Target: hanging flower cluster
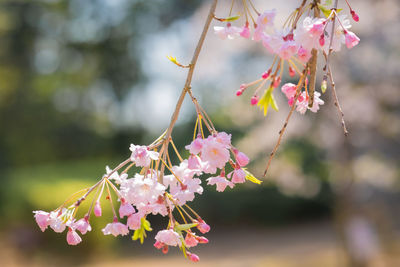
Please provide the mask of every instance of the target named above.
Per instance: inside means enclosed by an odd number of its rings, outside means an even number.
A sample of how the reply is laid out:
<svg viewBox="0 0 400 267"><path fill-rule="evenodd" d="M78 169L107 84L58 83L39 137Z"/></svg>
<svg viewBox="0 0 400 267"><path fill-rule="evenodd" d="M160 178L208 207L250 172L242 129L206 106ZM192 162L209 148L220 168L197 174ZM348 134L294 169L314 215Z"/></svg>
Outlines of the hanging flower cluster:
<svg viewBox="0 0 400 267"><path fill-rule="evenodd" d="M280 87L287 98L291 110L282 129L276 146L270 156L265 173L267 172L270 163L280 143L283 134L294 109L303 115L308 110L316 113L325 102L321 99L321 93L315 90L317 67L317 59L318 53L323 54L325 61L324 73L321 85L322 94L327 90L327 80L329 76L335 104L341 117L341 121L345 135L348 133L344 120L342 111L337 97L331 69L329 64L331 53L340 51L343 44L349 49L357 45L360 40L355 33L349 30L351 26L350 21L346 16L341 14L342 10L337 8L338 0L332 4L332 0L326 0L323 5L320 0L302 0L300 6L292 12L281 29L275 28L274 21L277 13L276 9L267 10L263 12L258 12L251 0L240 1L242 10L245 15L245 24L241 27L232 26L232 22L238 20L241 16L231 16L235 1L233 1L227 18L214 18L219 21L226 22L226 26L214 26L214 33L222 39L232 39L240 37L262 43L266 50L274 56L273 64L266 71L261 74L259 79L251 82L242 84L235 94L240 97L248 88L255 88L250 99L250 104L258 107L264 111L264 117L270 107L278 112L278 107L273 94L274 89L280 86L283 73L287 62L289 77L299 76L298 84L287 83ZM359 17L351 7L348 1L346 0L351 16L358 23ZM249 17L252 21L253 26L250 30Z"/></svg>
<svg viewBox="0 0 400 267"><path fill-rule="evenodd" d="M188 159L183 159L174 143L167 130L149 146L130 145L131 156L112 170L107 165L106 173L101 180L91 187L77 192L57 209L51 212L39 211L34 211L36 221L43 232L49 227L59 234L68 228L66 237L68 245L76 245L83 241L81 236L91 230L90 220L92 214L98 217L102 216L102 196L105 195L113 212L112 220L102 229L103 235L124 236L133 230L133 240L139 239L142 243L146 235L146 231L151 231L150 222L146 219L150 214L155 215L167 216L169 220L166 229L158 232L155 237L156 241L154 245L157 249L161 249L163 253L167 253L170 246L178 246L187 258L195 262L200 259L196 254L189 252L189 248L208 243L208 239L200 235L209 232L210 227L187 203L203 192L202 181L199 177L204 174L213 176L205 180L210 185L216 185L217 191L222 192L228 187L233 188L236 184L243 183L248 179L256 183L261 183L244 168L249 162L249 158L231 144L231 135L224 132L217 132L212 123L194 98L195 106L199 113L195 127L193 141L185 147L189 154ZM81 218L76 215L80 206L88 197L92 197L91 205ZM180 163L173 166L168 150L168 143L172 146ZM119 201L118 213L113 202L112 192ZM140 171L132 174L128 172L133 166L140 167ZM204 136L203 124L207 126L210 133L209 137ZM226 170L231 170L226 176Z"/></svg>
<svg viewBox="0 0 400 267"><path fill-rule="evenodd" d="M34 217L42 232L49 227L59 234L67 230L67 244L76 245L82 242L81 236L92 230L90 223L92 216L102 217L102 202L110 202L112 213L111 221L102 229L103 235L124 236L133 231L132 239L143 243L147 231L152 231L148 215L160 215L168 218L167 227L156 234L154 246L166 254L170 246L179 247L186 258L194 262L199 261L199 256L188 251L194 246L208 243L208 239L201 235L210 231L210 226L187 204L203 193L203 180L220 192L249 180L254 183L262 183L244 168L249 162L249 158L232 145L230 134L217 131L209 117L193 95L191 88L191 81L199 54L212 19L228 23L224 26L214 26L215 33L222 39L233 39L238 36L260 42L275 58L270 68L262 74L260 79L240 86L236 94L240 97L247 88L258 85L250 101L252 105L258 105L267 114L268 107L278 110L272 91L280 85L285 62L288 62L290 76L300 75L298 84L285 83L281 88L288 100L291 110L280 133L279 139L271 155L267 168L278 147L294 108L303 115L308 109L316 113L324 102L320 98L321 94L315 91L315 80L318 52L322 53L326 61L324 78L321 87L323 94L327 88L327 77L330 78L336 105L341 113L340 106L337 101L329 60L331 53L340 50L342 43L351 48L358 44L359 38L349 30L350 23L345 16L338 16L337 0L331 10L317 0L303 0L300 6L291 14L281 30L273 29L276 10L268 10L260 14L250 0L239 1L243 6L246 19L244 26L239 28L230 24L240 17L231 15L235 0L232 3L229 18L217 18L214 14L218 0L214 0L191 62L189 65L180 64L175 57L168 57L170 61L182 68L188 68L188 75L167 130L149 146L131 144L129 148L131 152L131 156L113 169L106 167L106 174L94 185L76 192L59 207L51 212L34 211ZM187 158L182 157L172 138L172 132L186 94L189 94L196 110L197 118L191 143L185 146ZM91 198L89 209L82 212L81 204ZM355 21L359 20L357 15L350 7L350 13ZM314 10L314 17L307 16L301 20L302 16ZM174 151L178 163L169 155L170 150ZM260 98L259 91L266 85L270 81ZM255 28L250 29L249 16ZM342 119L343 128L347 134L343 118ZM320 18L321 11L327 18ZM204 126L210 135L206 137ZM132 172L134 166L140 171ZM253 18L254 11L258 17Z"/></svg>

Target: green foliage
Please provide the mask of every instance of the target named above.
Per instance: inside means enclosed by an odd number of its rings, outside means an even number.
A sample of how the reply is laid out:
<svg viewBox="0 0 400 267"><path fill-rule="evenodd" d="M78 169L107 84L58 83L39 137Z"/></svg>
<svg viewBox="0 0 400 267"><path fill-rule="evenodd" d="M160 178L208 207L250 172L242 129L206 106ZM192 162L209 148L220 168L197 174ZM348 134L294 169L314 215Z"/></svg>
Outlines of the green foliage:
<svg viewBox="0 0 400 267"><path fill-rule="evenodd" d="M133 235L131 239L135 241L139 239L141 244L143 244L144 240L147 236L146 231L152 231L152 229L149 221L145 218L141 218L141 224L139 229L135 230Z"/></svg>
<svg viewBox="0 0 400 267"><path fill-rule="evenodd" d="M272 93L273 91L273 87L268 87L270 88L266 89L263 95L259 101L257 105L260 107L260 110L264 110L264 116L266 116L268 111L269 106L270 106L276 111L278 111L279 110L274 97Z"/></svg>

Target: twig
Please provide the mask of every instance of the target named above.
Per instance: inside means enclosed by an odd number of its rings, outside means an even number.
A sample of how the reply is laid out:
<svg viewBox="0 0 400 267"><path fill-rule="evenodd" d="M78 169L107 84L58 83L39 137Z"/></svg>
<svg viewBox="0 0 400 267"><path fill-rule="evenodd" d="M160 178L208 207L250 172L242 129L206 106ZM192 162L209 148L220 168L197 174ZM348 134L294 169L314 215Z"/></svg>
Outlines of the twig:
<svg viewBox="0 0 400 267"><path fill-rule="evenodd" d="M341 108L337 95L335 87L335 84L330 66L328 64L327 67L327 75L329 78L331 85L332 95L334 99L334 104L337 108L341 122L341 123L344 133L345 136L348 136L349 133L348 132L344 118L344 114ZM326 59L327 57L326 53L325 52L324 55Z"/></svg>
<svg viewBox="0 0 400 267"><path fill-rule="evenodd" d="M202 33L200 37L192 58L188 72L185 84L182 90L179 98L177 102L175 110L171 118L170 124L168 128L163 146L163 153L160 153L159 160L163 157L165 161L165 154L168 150L168 146L172 132L174 126L177 120L182 104L187 92L190 88L193 75L196 64L201 50L207 33L214 15L217 3L217 0L214 0L210 8ZM159 179L162 179L164 168L165 165L161 165L161 170L160 174Z"/></svg>
<svg viewBox="0 0 400 267"><path fill-rule="evenodd" d="M279 147L284 133L287 127L289 121L296 106L296 104L301 92L301 89L303 86L308 69L308 64L307 64L301 76L297 86L296 93L293 104L288 115L282 128L279 132L279 137L277 142L273 150L270 154L268 162L265 170L263 175L265 176L270 166L271 162L275 155L277 150Z"/></svg>
<svg viewBox="0 0 400 267"><path fill-rule="evenodd" d="M313 106L314 100L314 96L316 80L317 66L318 50L314 48L313 48L311 52L312 57L311 57L309 65L310 69L310 76L309 91L308 89L309 95L308 106L311 108ZM318 3L320 3L320 0L314 0L314 6L313 4L314 12L314 17L319 17L320 15L320 9L319 11Z"/></svg>

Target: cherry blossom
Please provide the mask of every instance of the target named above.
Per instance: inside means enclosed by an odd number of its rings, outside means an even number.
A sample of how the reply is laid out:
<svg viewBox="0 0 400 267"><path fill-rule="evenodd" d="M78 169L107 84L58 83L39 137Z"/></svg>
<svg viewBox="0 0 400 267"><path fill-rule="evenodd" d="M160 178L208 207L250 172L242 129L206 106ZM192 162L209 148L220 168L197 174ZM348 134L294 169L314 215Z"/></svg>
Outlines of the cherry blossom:
<svg viewBox="0 0 400 267"><path fill-rule="evenodd" d="M110 235L110 234L116 237L116 236L121 235L123 236L128 234L129 233L128 226L119 222L116 220L114 220L114 222L107 224L105 228L101 229L105 236L106 235Z"/></svg>
<svg viewBox="0 0 400 267"><path fill-rule="evenodd" d="M67 243L70 245L75 245L79 244L82 240L81 238L76 231L71 228L68 229L66 240L67 238Z"/></svg>
<svg viewBox="0 0 400 267"><path fill-rule="evenodd" d="M160 231L156 234L155 239L159 242L164 245L171 246L181 246L182 240L181 242L181 237L178 233L171 229L167 229L169 230L164 230Z"/></svg>

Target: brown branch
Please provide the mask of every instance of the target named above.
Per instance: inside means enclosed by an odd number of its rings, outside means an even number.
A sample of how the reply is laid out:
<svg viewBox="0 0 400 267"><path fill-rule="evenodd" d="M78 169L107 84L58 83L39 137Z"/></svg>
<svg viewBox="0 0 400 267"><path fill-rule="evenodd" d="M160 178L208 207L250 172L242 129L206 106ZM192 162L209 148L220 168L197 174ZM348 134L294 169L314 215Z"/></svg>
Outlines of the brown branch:
<svg viewBox="0 0 400 267"><path fill-rule="evenodd" d="M311 108L313 106L314 100L314 96L316 80L317 66L318 50L314 48L313 48L311 52L312 57L311 58L309 63L310 71L310 81L308 91L309 95L308 106ZM313 9L314 7L314 17L319 17L320 15L320 10L318 6L318 3L320 3L320 0L314 0Z"/></svg>
<svg viewBox="0 0 400 267"><path fill-rule="evenodd" d="M160 159L166 157L166 153L168 153L168 146L172 132L174 126L178 118L179 114L182 104L187 92L190 88L193 75L196 64L201 50L207 33L214 15L217 3L217 0L214 0L210 8L202 33L200 37L192 58L186 80L185 84L182 90L179 98L177 102L175 110L171 118L171 121L167 131L163 146L163 152L165 153L160 153ZM164 169L164 165L161 165L160 179L161 181Z"/></svg>
<svg viewBox="0 0 400 267"><path fill-rule="evenodd" d="M334 104L337 108L341 122L341 123L344 133L345 136L348 136L349 133L348 132L344 118L344 114L341 108L337 95L335 87L335 83L333 77L332 72L329 65L327 67L327 75L329 78L331 85L332 95L334 99ZM325 53L324 54L325 58L327 57Z"/></svg>
<svg viewBox="0 0 400 267"><path fill-rule="evenodd" d="M282 128L279 132L279 137L277 142L273 150L270 154L268 162L265 170L263 175L265 176L270 166L271 162L275 155L278 148L279 148L281 141L290 119L296 106L297 101L300 95L305 79L307 75L308 68L308 64L307 64L301 76L297 86L296 93L293 104L288 115Z"/></svg>

